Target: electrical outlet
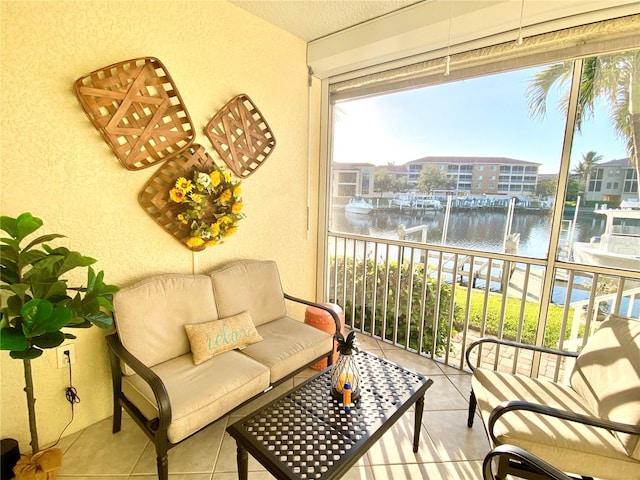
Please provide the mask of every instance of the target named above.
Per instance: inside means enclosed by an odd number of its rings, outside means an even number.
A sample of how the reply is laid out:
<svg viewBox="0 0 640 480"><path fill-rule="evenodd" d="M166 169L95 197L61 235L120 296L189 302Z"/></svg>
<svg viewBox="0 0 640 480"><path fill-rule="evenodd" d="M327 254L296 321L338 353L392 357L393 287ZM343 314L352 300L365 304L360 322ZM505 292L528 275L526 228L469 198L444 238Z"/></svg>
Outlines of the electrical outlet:
<svg viewBox="0 0 640 480"><path fill-rule="evenodd" d="M75 344L66 344L60 346L56 348L57 360L57 366L59 370L66 367L70 361L71 365L76 363L75 354ZM64 353L68 351L68 355Z"/></svg>

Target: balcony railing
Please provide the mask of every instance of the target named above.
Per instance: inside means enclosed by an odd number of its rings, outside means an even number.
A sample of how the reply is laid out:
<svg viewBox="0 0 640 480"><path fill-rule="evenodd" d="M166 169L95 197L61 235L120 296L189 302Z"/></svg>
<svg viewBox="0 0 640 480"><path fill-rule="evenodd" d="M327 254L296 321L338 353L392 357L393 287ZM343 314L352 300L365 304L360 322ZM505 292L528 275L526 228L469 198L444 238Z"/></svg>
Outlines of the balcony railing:
<svg viewBox="0 0 640 480"><path fill-rule="evenodd" d="M504 254L455 249L450 247L335 233L328 234L328 261L326 267L326 287L328 300L344 308L347 327L456 368L465 369L464 350L474 339L484 336L494 336L537 345L576 351L582 347L589 335L609 312L638 318L640 309L640 279L612 274L606 269L563 263L551 275L547 275L547 261ZM568 366L539 354L525 356L504 347L494 350L481 350L473 362L492 363L500 369L557 380L568 370ZM544 282L553 282L547 305L542 304Z"/></svg>

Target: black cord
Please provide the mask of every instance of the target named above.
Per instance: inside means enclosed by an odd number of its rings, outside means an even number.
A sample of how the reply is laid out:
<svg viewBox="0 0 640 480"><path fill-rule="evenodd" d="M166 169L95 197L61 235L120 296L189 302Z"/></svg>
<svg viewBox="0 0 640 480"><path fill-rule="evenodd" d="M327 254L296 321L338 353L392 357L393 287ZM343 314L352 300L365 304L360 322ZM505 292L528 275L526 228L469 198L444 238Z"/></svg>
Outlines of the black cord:
<svg viewBox="0 0 640 480"><path fill-rule="evenodd" d="M72 382L72 374L71 359L69 354L66 351L65 354L67 356L69 372L69 386L65 390L65 396L67 400L71 406L71 418L65 427L64 427L55 443L48 448L53 448L59 443L61 439L63 434L73 421L75 413L74 410L74 405L81 402L81 400Z"/></svg>

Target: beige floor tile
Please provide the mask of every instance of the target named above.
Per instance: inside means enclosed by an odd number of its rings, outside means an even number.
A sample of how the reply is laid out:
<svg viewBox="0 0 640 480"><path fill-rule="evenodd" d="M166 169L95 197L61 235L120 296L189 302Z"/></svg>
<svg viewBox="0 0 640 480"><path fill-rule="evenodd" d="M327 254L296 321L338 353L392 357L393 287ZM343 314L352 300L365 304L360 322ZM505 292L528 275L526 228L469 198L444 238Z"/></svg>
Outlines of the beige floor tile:
<svg viewBox="0 0 640 480"><path fill-rule="evenodd" d="M414 415L413 411L408 411L399 419L397 423L386 432L370 449L368 453L369 461L371 465L409 464L437 461L437 449L429 437L424 427L421 429L419 447L418 452L413 453L414 421Z"/></svg>
<svg viewBox="0 0 640 480"><path fill-rule="evenodd" d="M207 473L183 473L173 474L169 473L169 480L210 480L213 474ZM127 480L157 480L157 475L137 475L130 476ZM73 477L66 480L77 480L77 477ZM89 480L99 480L94 477L86 479ZM100 480L107 480L100 477Z"/></svg>
<svg viewBox="0 0 640 480"><path fill-rule="evenodd" d="M372 337L360 332L356 332L356 345L359 349L368 350L373 350L371 349L379 350L380 348L379 344L378 344L377 340ZM348 331L344 333L348 335Z"/></svg>
<svg viewBox="0 0 640 480"><path fill-rule="evenodd" d="M75 475L71 476L62 475L58 475L56 480L127 480L130 478L129 475L122 475L106 476L102 475L98 476L84 476L80 475L80 476ZM145 478L143 477L134 477L137 478Z"/></svg>
<svg viewBox="0 0 640 480"><path fill-rule="evenodd" d="M214 472L215 474L227 472L234 472L237 476L237 457L236 455L237 449L235 440L228 434L225 433L220 452L216 463ZM248 457L248 472L264 471L265 470L263 466L249 454Z"/></svg>
<svg viewBox="0 0 640 480"><path fill-rule="evenodd" d="M396 465L391 465L373 466L372 470L375 480L399 480L397 479L410 480L435 479L442 480L477 480L482 477L481 472L481 462L449 462L445 463L431 463Z"/></svg>
<svg viewBox="0 0 640 480"><path fill-rule="evenodd" d="M367 465L356 465L349 470L342 478L344 480L370 480L374 478L372 468Z"/></svg>
<svg viewBox="0 0 640 480"><path fill-rule="evenodd" d="M384 350L385 357L395 363L415 372L426 375L442 375L442 372L437 363L429 359L424 358L414 353L396 348L391 350Z"/></svg>
<svg viewBox="0 0 640 480"><path fill-rule="evenodd" d="M458 374L447 374L447 376L451 382L466 400L468 404L468 401L471 390L471 374L461 373L458 370Z"/></svg>
<svg viewBox="0 0 640 480"><path fill-rule="evenodd" d="M456 410L449 411L424 411L423 422L429 436L437 450L437 461L441 462L456 461L473 461L482 460L490 449L489 442L482 427L479 423L473 428L468 428L466 424L467 416L466 411Z"/></svg>
<svg viewBox="0 0 640 480"><path fill-rule="evenodd" d="M59 472L59 476L72 475L106 475L104 476L130 474L149 441L139 427L131 420L122 420L122 430L116 434L112 434L112 420L108 418L85 429L67 450L64 455L63 464Z"/></svg>
<svg viewBox="0 0 640 480"><path fill-rule="evenodd" d="M212 473L220 450L228 419L224 418L207 427L183 442L169 450L168 456L169 468L170 473ZM152 474L157 472L157 459L154 445L150 442L134 469L133 474Z"/></svg>
<svg viewBox="0 0 640 480"><path fill-rule="evenodd" d="M211 478L211 480L238 480L238 474L235 472L215 472ZM275 477L265 470L260 472L251 472L249 475L249 480L273 480Z"/></svg>
<svg viewBox="0 0 640 480"><path fill-rule="evenodd" d="M451 382L447 376L443 375L431 375L430 377L434 382L425 394L425 410L452 410L457 409L464 410L468 410L468 402L460 392Z"/></svg>

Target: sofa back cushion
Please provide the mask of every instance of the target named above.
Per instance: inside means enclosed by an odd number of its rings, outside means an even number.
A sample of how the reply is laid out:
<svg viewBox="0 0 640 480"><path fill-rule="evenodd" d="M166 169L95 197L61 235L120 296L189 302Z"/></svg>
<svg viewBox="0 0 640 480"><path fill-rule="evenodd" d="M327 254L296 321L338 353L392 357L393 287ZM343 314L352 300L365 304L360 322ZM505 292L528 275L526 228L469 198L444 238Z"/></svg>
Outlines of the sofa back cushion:
<svg viewBox="0 0 640 480"><path fill-rule="evenodd" d="M609 315L596 332L589 338L585 347L576 360L576 364L570 379L571 387L588 402L593 411L598 413L601 418L633 425L640 425L640 321L615 315ZM616 434L628 454L640 460L640 445L638 445L638 435Z"/></svg>
<svg viewBox="0 0 640 480"><path fill-rule="evenodd" d="M115 321L118 334L123 346L146 365L150 367L190 352L190 347L184 325L208 322L218 318L210 279L207 275L164 274L153 276L122 289L114 295ZM130 374L134 372L126 367L123 373Z"/></svg>
<svg viewBox="0 0 640 480"><path fill-rule="evenodd" d="M218 313L220 317L227 317L248 311L256 326L281 318L286 314L284 295L276 262L271 261L241 260L215 270L210 274Z"/></svg>

